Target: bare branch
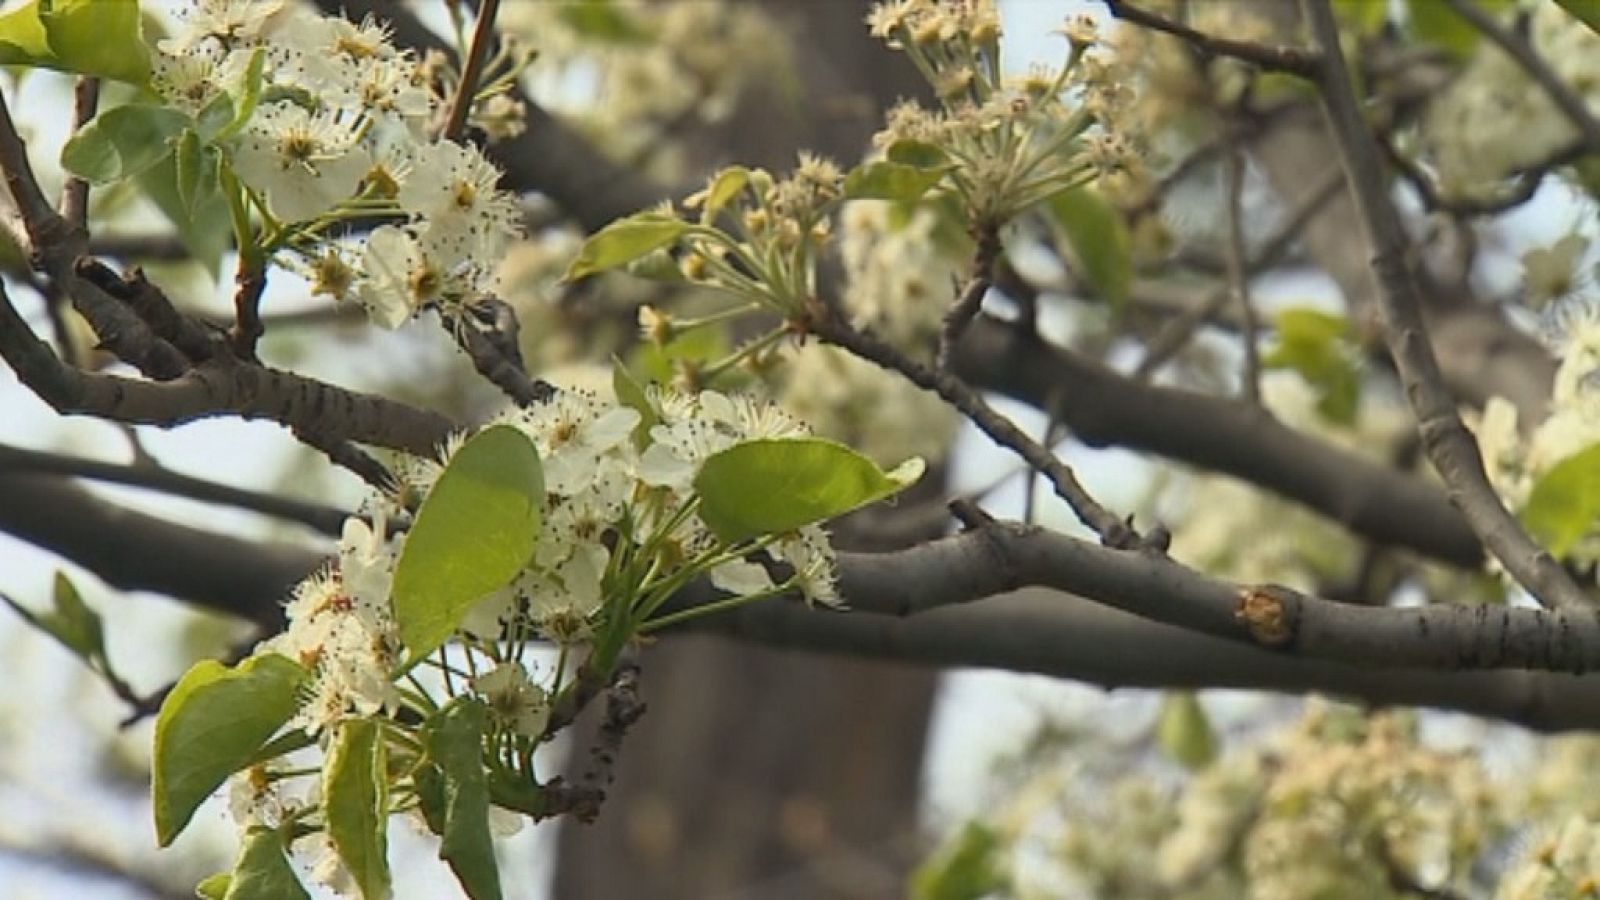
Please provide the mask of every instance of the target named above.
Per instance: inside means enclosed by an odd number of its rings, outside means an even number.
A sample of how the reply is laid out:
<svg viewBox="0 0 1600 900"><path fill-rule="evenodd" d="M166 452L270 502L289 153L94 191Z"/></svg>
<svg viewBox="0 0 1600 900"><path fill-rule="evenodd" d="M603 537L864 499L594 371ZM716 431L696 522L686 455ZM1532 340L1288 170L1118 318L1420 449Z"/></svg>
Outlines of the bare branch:
<svg viewBox="0 0 1600 900"><path fill-rule="evenodd" d="M348 514L342 510L285 497L245 490L228 485L196 478L156 467L110 463L8 446L0 445L0 471L47 473L144 488L203 502L227 505L301 523L327 535L337 537Z"/></svg>
<svg viewBox="0 0 1600 900"><path fill-rule="evenodd" d="M1242 199L1246 157L1237 141L1228 147L1226 166L1227 182L1227 224L1228 240L1226 263L1228 286L1240 311L1242 325L1241 340L1244 352L1243 390L1246 397L1257 406L1261 403L1261 366L1258 343L1259 326L1255 309L1251 300L1245 258Z"/></svg>
<svg viewBox="0 0 1600 900"><path fill-rule="evenodd" d="M1208 34L1121 0L1107 0L1107 8L1114 17L1175 36L1208 55L1232 57L1251 63L1265 70L1291 73L1306 78L1314 77L1319 60L1317 51L1286 45L1272 45L1248 42Z"/></svg>
<svg viewBox="0 0 1600 900"><path fill-rule="evenodd" d="M944 317L936 353L935 367L940 370L948 369L951 349L981 310L983 302L994 280L994 267L1001 253L1001 245L997 226L983 224L976 228L976 247L972 263L972 275Z"/></svg>
<svg viewBox="0 0 1600 900"><path fill-rule="evenodd" d="M76 229L87 233L87 216L89 185L85 179L69 174L63 189L60 205L60 214ZM76 132L95 117L100 91L100 79L93 76L80 76L75 80L72 134Z"/></svg>
<svg viewBox="0 0 1600 900"><path fill-rule="evenodd" d="M1589 599L1547 551L1537 545L1498 499L1487 477L1477 443L1460 418L1454 399L1445 387L1421 313L1422 302L1405 255L1405 237L1387 193L1376 149L1354 94L1338 39L1337 26L1327 0L1302 0L1302 6L1324 58L1318 82L1324 112L1336 139L1373 252L1372 269L1387 342L1413 408L1428 456L1445 482L1451 498L1478 535L1522 586L1547 606L1577 608L1587 605Z"/></svg>
<svg viewBox="0 0 1600 900"><path fill-rule="evenodd" d="M956 355L955 368L968 383L1053 411L1077 438L1091 446L1118 446L1152 453L1246 480L1304 504L1379 543L1410 548L1435 558L1470 568L1482 564L1482 548L1475 534L1437 488L1366 458L1294 430L1236 400L1141 382L987 316L979 317Z"/></svg>

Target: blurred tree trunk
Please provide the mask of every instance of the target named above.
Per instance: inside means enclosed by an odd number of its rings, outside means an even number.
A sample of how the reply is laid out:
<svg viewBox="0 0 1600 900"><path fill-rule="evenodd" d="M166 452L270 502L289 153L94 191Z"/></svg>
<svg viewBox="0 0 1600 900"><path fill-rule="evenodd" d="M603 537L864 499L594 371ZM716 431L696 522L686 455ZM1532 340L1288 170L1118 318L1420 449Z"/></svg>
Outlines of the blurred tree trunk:
<svg viewBox="0 0 1600 900"><path fill-rule="evenodd" d="M595 825L563 824L553 896L564 898L879 898L903 894L905 875L917 856L916 819L926 727L936 685L936 674L887 664L777 652L702 635L668 638L644 655L642 684L649 711L628 736L607 805ZM862 21L869 3L759 0L794 36L794 83L777 76L752 90L729 120L689 139L708 170L727 159L787 171L799 149L812 149L850 165L860 157L890 102L921 92L921 83L910 66L868 37ZM578 736L578 763L592 724Z"/></svg>

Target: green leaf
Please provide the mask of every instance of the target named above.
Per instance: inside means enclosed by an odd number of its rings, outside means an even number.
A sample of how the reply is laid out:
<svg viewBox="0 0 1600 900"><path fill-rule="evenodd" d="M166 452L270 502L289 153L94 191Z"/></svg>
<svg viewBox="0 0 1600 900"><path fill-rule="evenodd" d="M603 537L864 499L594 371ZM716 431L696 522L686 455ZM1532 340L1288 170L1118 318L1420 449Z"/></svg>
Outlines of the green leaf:
<svg viewBox="0 0 1600 900"><path fill-rule="evenodd" d="M628 12L609 0L581 0L562 4L558 7L558 15L563 24L580 37L600 42L623 44L637 44L648 40L651 34Z"/></svg>
<svg viewBox="0 0 1600 900"><path fill-rule="evenodd" d="M180 239L193 256L215 277L222 258L231 245L233 233L232 222L226 199L220 190L208 197L203 193L196 197L196 206L192 211L186 207L178 186L179 182L175 154L169 154L154 167L136 177L137 184L171 221Z"/></svg>
<svg viewBox="0 0 1600 900"><path fill-rule="evenodd" d="M324 767L325 787L324 811L329 838L365 898L369 900L384 900L390 894L390 874L386 856L387 850L388 788L385 747L381 726L373 719L347 719L339 725L337 735Z"/></svg>
<svg viewBox="0 0 1600 900"><path fill-rule="evenodd" d="M1569 14L1584 24L1596 33L1600 35L1600 0L1554 0L1558 5Z"/></svg>
<svg viewBox="0 0 1600 900"><path fill-rule="evenodd" d="M913 873L910 893L913 900L977 900L1003 890L1009 882L999 861L1001 847L999 838L993 830L979 822L969 822L955 839Z"/></svg>
<svg viewBox="0 0 1600 900"><path fill-rule="evenodd" d="M1358 356L1350 343L1350 327L1345 317L1307 308L1289 308L1279 312L1274 319L1278 343L1262 355L1262 364L1270 368L1285 368L1297 371L1318 393L1317 411L1331 422L1348 425L1354 423L1359 407L1362 374Z"/></svg>
<svg viewBox="0 0 1600 900"><path fill-rule="evenodd" d="M1457 14L1443 0L1407 0L1408 25L1410 33L1416 40L1436 45L1461 58L1470 56L1482 35L1469 21Z"/></svg>
<svg viewBox="0 0 1600 900"><path fill-rule="evenodd" d="M1066 241L1088 284L1114 307L1119 308L1126 302L1133 278L1133 264L1130 235L1123 217L1096 191L1087 187L1078 187L1057 193L1045 201L1045 207L1062 238Z"/></svg>
<svg viewBox="0 0 1600 900"><path fill-rule="evenodd" d="M948 167L928 169L893 161L869 162L853 169L845 177L843 188L845 197L853 199L883 199L904 202L917 201L943 178Z"/></svg>
<svg viewBox="0 0 1600 900"><path fill-rule="evenodd" d="M1167 756L1191 770L1200 769L1215 759L1217 754L1216 737L1208 718L1193 691L1171 691L1164 696L1158 720L1157 731L1158 744Z"/></svg>
<svg viewBox="0 0 1600 900"><path fill-rule="evenodd" d="M750 181L750 170L742 166L732 166L720 170L705 190L702 200L701 223L708 225L712 223L721 210L734 200Z"/></svg>
<svg viewBox="0 0 1600 900"><path fill-rule="evenodd" d="M393 585L393 608L400 635L414 660L432 652L447 639L473 605L489 593L508 584L530 559L540 528L544 490L540 460L532 440L511 425L495 425L469 438L451 459L419 509L397 564Z"/></svg>
<svg viewBox="0 0 1600 900"><path fill-rule="evenodd" d="M195 894L201 900L224 900L231 884L232 872L219 872L205 878L196 885Z"/></svg>
<svg viewBox="0 0 1600 900"><path fill-rule="evenodd" d="M250 657L233 669L211 659L195 664L176 684L163 703L156 722L153 768L153 803L159 844L166 847L181 832L201 803L232 774L251 762L257 750L292 716L296 708L296 692L308 675L304 669L282 655L268 654Z"/></svg>
<svg viewBox="0 0 1600 900"><path fill-rule="evenodd" d="M640 421L631 434L636 448L642 449L649 444L650 430L659 420L659 414L649 399L645 386L636 379L632 373L621 360L613 357L613 387L619 403L635 410L640 414Z"/></svg>
<svg viewBox="0 0 1600 900"><path fill-rule="evenodd" d="M714 327L694 328L678 335L662 347L648 342L637 342L627 355L630 371L637 372L649 381L664 384L671 383L676 375L676 366L681 360L698 364L725 357L732 350L726 329Z"/></svg>
<svg viewBox="0 0 1600 900"><path fill-rule="evenodd" d="M926 467L920 458L912 458L887 474L868 458L840 443L818 438L748 440L708 457L694 482L701 499L700 517L720 539L733 543L760 535L783 533L842 514L897 493L916 481Z"/></svg>
<svg viewBox="0 0 1600 900"><path fill-rule="evenodd" d="M1340 22L1354 27L1358 32L1366 34L1374 33L1386 22L1388 2L1369 0L1333 0L1333 9Z"/></svg>
<svg viewBox="0 0 1600 900"><path fill-rule="evenodd" d="M502 894L488 819L489 799L482 747L487 711L481 702L471 698L457 700L429 718L423 728L423 740L433 766L424 768L418 791L426 821L441 838L440 857L448 863L471 900L498 900Z"/></svg>
<svg viewBox="0 0 1600 900"><path fill-rule="evenodd" d="M690 224L668 213L652 210L623 218L613 222L587 239L562 278L567 282L626 264L673 243L691 228Z"/></svg>
<svg viewBox="0 0 1600 900"><path fill-rule="evenodd" d="M247 835L240 855L227 886L224 900L309 900L309 896L296 875L287 857L284 837L277 831L264 828L253 828Z"/></svg>
<svg viewBox="0 0 1600 900"><path fill-rule="evenodd" d="M209 141L220 141L230 137L244 127L259 105L262 93L265 56L265 47L258 47L253 52L244 74L237 97L230 97L229 107L232 111L232 118L213 134L201 128L202 135Z"/></svg>
<svg viewBox="0 0 1600 900"><path fill-rule="evenodd" d="M141 104L130 104L106 110L77 131L64 145L60 163L69 171L95 184L105 184L142 173L154 167L172 152L172 139L189 127L190 119L184 114L171 108Z"/></svg>
<svg viewBox="0 0 1600 900"><path fill-rule="evenodd" d="M141 16L137 0L30 0L0 17L0 65L36 66L119 80L142 86L148 83L151 70L149 56L141 31Z"/></svg>
<svg viewBox="0 0 1600 900"><path fill-rule="evenodd" d="M186 216L191 219L208 204L221 199L220 186L220 153L215 147L203 144L198 134L193 129L185 130L177 142L175 152L175 179L180 203Z"/></svg>
<svg viewBox="0 0 1600 900"><path fill-rule="evenodd" d="M944 150L935 144L911 139L902 139L891 144L886 152L886 158L891 162L910 166L920 169L929 170L945 166L949 162L948 157Z"/></svg>
<svg viewBox="0 0 1600 900"><path fill-rule="evenodd" d="M63 572L58 571L55 577L52 610L46 613L36 613L4 596L0 598L31 625L52 637L93 668L105 667L102 671L110 671L104 647L103 626L99 615L88 606Z"/></svg>
<svg viewBox="0 0 1600 900"><path fill-rule="evenodd" d="M1596 444L1563 459L1543 474L1533 486L1520 516L1529 529L1557 557L1567 556L1581 538L1592 531L1600 518L1600 444Z"/></svg>

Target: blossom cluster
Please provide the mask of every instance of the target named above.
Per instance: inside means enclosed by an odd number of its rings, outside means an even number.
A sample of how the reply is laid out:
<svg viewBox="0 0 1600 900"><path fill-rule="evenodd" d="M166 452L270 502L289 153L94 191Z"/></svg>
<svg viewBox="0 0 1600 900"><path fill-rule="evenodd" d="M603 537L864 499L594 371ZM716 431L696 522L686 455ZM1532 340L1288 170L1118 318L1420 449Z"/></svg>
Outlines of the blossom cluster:
<svg viewBox="0 0 1600 900"><path fill-rule="evenodd" d="M1128 134L1117 126L1129 101L1124 81L1103 56L1090 52L1098 40L1096 23L1087 16L1072 17L1059 31L1068 39L1068 55L1060 67L1037 67L1018 80L1002 76L999 45L1000 21L993 0L897 0L877 5L867 19L872 33L905 52L934 89L943 107L936 112L905 101L889 111L887 127L873 141L894 160L902 147L936 147L954 161L948 181L976 224L1000 225L1043 198L1097 178L1143 180L1141 158Z"/></svg>
<svg viewBox="0 0 1600 900"><path fill-rule="evenodd" d="M314 293L363 304L374 320L392 329L424 307L468 304L491 288L495 265L521 227L517 199L498 188L499 172L475 146L437 135L445 85L440 61L425 62L394 46L384 25L319 15L284 0L192 0L179 15L179 31L157 44L152 85L168 104L204 119L207 109L228 108L245 118L218 135L218 145L263 225L255 240L264 254L307 277ZM332 234L340 221L377 216L392 219L359 242Z"/></svg>

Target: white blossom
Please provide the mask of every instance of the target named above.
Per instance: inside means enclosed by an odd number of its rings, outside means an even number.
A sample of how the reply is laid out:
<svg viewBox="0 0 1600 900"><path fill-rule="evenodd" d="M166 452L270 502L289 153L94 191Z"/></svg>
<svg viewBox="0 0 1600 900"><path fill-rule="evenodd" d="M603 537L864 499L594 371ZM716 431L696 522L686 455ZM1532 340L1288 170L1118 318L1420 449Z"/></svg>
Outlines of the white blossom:
<svg viewBox="0 0 1600 900"><path fill-rule="evenodd" d="M364 121L356 115L338 110L309 111L293 102L283 101L259 108L235 142L234 165L241 179L264 195L274 215L288 223L312 220L353 196L370 163L370 157L359 142Z"/></svg>

